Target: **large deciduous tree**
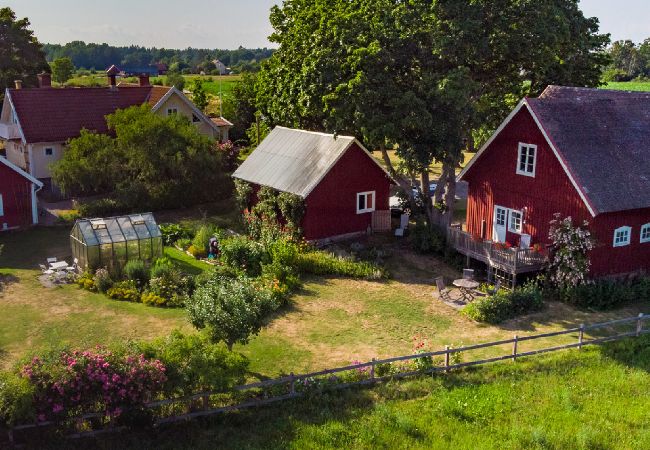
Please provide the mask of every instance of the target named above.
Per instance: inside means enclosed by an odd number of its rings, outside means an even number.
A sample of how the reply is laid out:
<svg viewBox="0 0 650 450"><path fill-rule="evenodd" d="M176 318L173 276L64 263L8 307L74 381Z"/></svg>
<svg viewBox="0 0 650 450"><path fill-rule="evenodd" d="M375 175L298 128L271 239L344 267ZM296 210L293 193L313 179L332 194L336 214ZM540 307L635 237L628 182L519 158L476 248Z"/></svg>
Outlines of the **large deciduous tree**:
<svg viewBox="0 0 650 450"><path fill-rule="evenodd" d="M146 104L117 111L107 117L107 122L115 137L83 131L79 137L70 141L62 159L52 164L52 178L66 194L81 195L100 193L110 193L127 208L169 208L207 201L229 194L231 185L223 170L221 156L210 139L202 135L185 117L178 115L160 116L152 112Z"/></svg>
<svg viewBox="0 0 650 450"><path fill-rule="evenodd" d="M576 0L440 0L432 2L427 0L288 0L271 11L271 22L275 30L270 39L279 44L279 49L264 66L258 81L258 104L271 123L357 134L370 146L383 152L386 165L409 195L410 177L416 175L420 180L429 222L447 226L452 218L456 171L462 160L462 152L480 143L523 95L538 95L547 84L598 86L602 65L608 60L602 53L609 37L598 33L598 21L583 17ZM428 188L429 166L435 161L442 163L443 171L432 203ZM401 167L394 167L385 151L394 146L402 161Z"/></svg>
<svg viewBox="0 0 650 450"><path fill-rule="evenodd" d="M57 83L63 84L69 80L72 76L75 69L71 59L67 57L58 58L53 61L51 65L52 72L53 78Z"/></svg>
<svg viewBox="0 0 650 450"><path fill-rule="evenodd" d="M43 71L49 72L50 70L40 43L29 28L30 23L27 18L17 20L15 13L9 8L0 8L0 100L4 95L5 88L13 86L14 80L22 80L26 86L37 86L37 74Z"/></svg>

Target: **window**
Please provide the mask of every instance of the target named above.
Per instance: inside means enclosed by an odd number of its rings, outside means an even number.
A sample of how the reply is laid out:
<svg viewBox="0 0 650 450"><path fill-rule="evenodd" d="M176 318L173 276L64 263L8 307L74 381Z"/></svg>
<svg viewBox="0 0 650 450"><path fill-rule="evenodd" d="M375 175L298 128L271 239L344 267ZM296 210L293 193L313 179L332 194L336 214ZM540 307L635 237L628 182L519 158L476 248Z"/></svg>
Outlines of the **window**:
<svg viewBox="0 0 650 450"><path fill-rule="evenodd" d="M16 114L14 110L15 109L11 109L10 119L11 123L16 124L18 124L18 119Z"/></svg>
<svg viewBox="0 0 650 450"><path fill-rule="evenodd" d="M521 233L522 231L523 216L522 212L514 210L510 210L509 231L515 233Z"/></svg>
<svg viewBox="0 0 650 450"><path fill-rule="evenodd" d="M650 223L647 223L641 227L640 239L640 243L649 243L650 241Z"/></svg>
<svg viewBox="0 0 650 450"><path fill-rule="evenodd" d="M195 123L200 122L200 118L195 114L192 114L192 121Z"/></svg>
<svg viewBox="0 0 650 450"><path fill-rule="evenodd" d="M0 194L0 216L4 216L4 210L3 199L2 194Z"/></svg>
<svg viewBox="0 0 650 450"><path fill-rule="evenodd" d="M44 154L47 156L52 156L53 154L53 148L52 148L49 147L44 149Z"/></svg>
<svg viewBox="0 0 650 450"><path fill-rule="evenodd" d="M375 191L371 191L367 192L357 193L357 214L365 213L367 212L371 212L375 210Z"/></svg>
<svg viewBox="0 0 650 450"><path fill-rule="evenodd" d="M497 207L496 212L496 224L499 226L506 226L507 209Z"/></svg>
<svg viewBox="0 0 650 450"><path fill-rule="evenodd" d="M614 230L614 235L613 246L615 247L626 246L630 244L631 238L631 227L627 226L623 226Z"/></svg>
<svg viewBox="0 0 650 450"><path fill-rule="evenodd" d="M174 107L172 108L168 108L167 110L167 114L168 116L173 114L177 114L178 113L178 109Z"/></svg>
<svg viewBox="0 0 650 450"><path fill-rule="evenodd" d="M535 176L536 160L536 152L537 146L530 144L519 143L518 160L516 173L522 175L534 177Z"/></svg>

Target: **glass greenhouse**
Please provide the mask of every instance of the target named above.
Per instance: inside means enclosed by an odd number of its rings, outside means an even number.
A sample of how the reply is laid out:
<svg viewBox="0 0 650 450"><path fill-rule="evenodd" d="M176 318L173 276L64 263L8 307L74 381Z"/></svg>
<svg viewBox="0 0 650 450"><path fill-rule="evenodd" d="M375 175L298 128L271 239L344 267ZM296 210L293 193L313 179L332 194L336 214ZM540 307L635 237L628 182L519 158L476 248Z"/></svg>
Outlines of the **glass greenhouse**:
<svg viewBox="0 0 650 450"><path fill-rule="evenodd" d="M78 259L79 268L93 270L98 268L105 267L112 273L120 273L128 260L141 260L145 262L151 262L163 255L163 249L161 232L152 214L146 213L114 217L77 220L71 232L70 238L73 257Z"/></svg>

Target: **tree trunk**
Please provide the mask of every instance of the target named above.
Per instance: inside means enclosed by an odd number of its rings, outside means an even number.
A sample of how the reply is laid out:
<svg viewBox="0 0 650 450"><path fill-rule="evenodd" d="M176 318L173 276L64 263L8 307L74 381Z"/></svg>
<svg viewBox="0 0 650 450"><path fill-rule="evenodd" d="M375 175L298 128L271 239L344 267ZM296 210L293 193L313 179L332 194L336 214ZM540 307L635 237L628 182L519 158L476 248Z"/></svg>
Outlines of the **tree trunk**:
<svg viewBox="0 0 650 450"><path fill-rule="evenodd" d="M391 161L386 148L384 144L380 145L380 150L383 160L387 167L387 169L390 174L397 183L398 185L405 193L408 196L411 207L411 211L415 211L416 205L414 196L411 187L411 181L406 177L398 173L394 167Z"/></svg>

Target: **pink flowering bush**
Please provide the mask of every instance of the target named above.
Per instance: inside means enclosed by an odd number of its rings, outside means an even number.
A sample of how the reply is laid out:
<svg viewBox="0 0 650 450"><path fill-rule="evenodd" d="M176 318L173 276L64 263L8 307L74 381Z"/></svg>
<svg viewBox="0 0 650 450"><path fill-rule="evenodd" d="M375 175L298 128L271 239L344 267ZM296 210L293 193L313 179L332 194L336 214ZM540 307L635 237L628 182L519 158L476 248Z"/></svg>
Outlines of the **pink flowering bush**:
<svg viewBox="0 0 650 450"><path fill-rule="evenodd" d="M549 238L553 244L553 250L551 254L549 272L549 279L553 286L561 291L589 283L588 276L590 265L588 254L595 246L595 242L587 228L588 222L584 221L581 227L574 225L571 216L562 219L560 214L555 214L550 224Z"/></svg>
<svg viewBox="0 0 650 450"><path fill-rule="evenodd" d="M93 412L103 412L110 417L119 417L126 409L137 409L153 399L162 390L167 379L165 366L158 360L147 359L141 354L117 354L98 346L94 351L64 351L46 356L42 358L35 357L21 368L20 375L31 383L34 388L34 408L38 420L42 421Z"/></svg>

